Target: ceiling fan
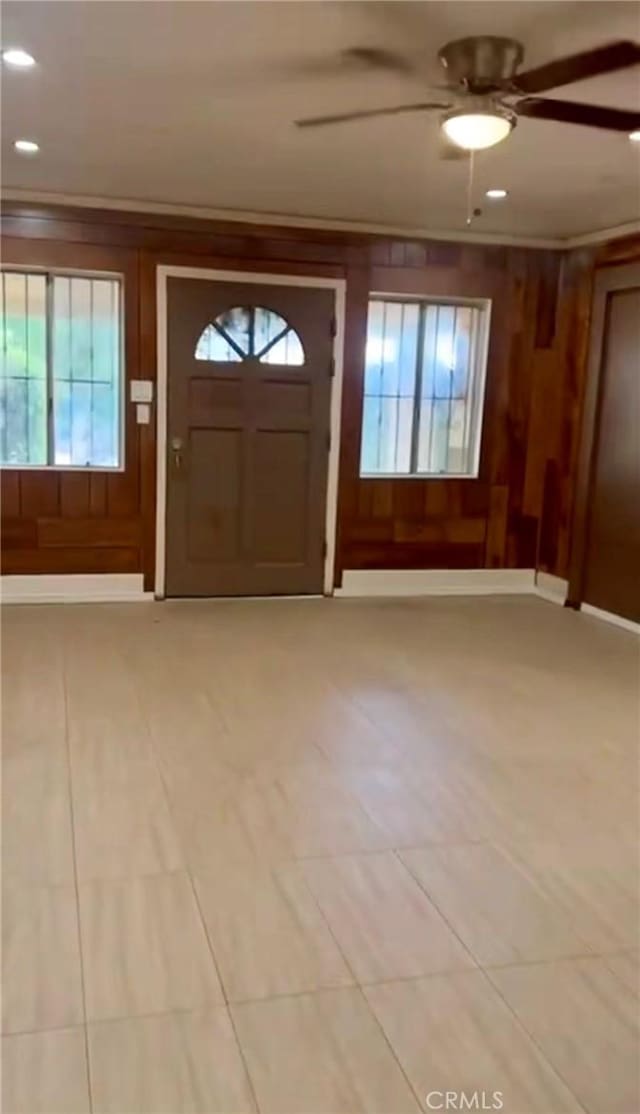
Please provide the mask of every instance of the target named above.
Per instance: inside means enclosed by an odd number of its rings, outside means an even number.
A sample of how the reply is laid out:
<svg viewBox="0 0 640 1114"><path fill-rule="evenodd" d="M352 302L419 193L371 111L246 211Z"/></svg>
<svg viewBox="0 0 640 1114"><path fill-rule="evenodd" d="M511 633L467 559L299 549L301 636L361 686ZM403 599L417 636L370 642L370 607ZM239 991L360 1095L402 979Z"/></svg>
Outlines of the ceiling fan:
<svg viewBox="0 0 640 1114"><path fill-rule="evenodd" d="M640 63L640 45L632 41L615 41L590 50L555 60L525 72L518 72L524 58L524 48L518 40L493 36L475 36L448 43L439 51L438 58L445 71L447 83L437 87L451 94L448 100L415 103L356 111L297 120L296 125L301 128L319 127L373 117L442 110L441 128L453 151L460 154L490 147L507 138L521 116L629 133L640 128L640 112L541 97L537 94L592 77L617 71ZM375 47L355 47L343 52L341 64L411 74L416 68L403 55Z"/></svg>

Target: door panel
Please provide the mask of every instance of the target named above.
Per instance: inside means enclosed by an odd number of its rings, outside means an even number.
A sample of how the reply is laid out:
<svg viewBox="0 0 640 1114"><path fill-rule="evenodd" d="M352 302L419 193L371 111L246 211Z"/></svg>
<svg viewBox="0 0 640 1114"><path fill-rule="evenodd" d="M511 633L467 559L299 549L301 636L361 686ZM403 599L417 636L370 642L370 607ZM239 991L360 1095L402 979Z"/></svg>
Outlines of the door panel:
<svg viewBox="0 0 640 1114"><path fill-rule="evenodd" d="M588 516L584 576L583 599L594 606L636 621L640 620L640 287L609 292L604 319L599 407L594 447L593 476Z"/></svg>
<svg viewBox="0 0 640 1114"><path fill-rule="evenodd" d="M190 557L196 561L219 562L238 561L240 554L239 520L241 461L242 457L241 430L228 430L192 429L189 441L189 468L186 480L189 488L189 499L187 509L188 551Z"/></svg>
<svg viewBox="0 0 640 1114"><path fill-rule="evenodd" d="M307 522L307 496L310 466L308 446L309 439L306 433L283 430L260 430L256 434L253 459L255 479L253 513L253 539L255 558L260 563L299 564L304 562L308 527Z"/></svg>
<svg viewBox="0 0 640 1114"><path fill-rule="evenodd" d="M334 303L333 291L259 284L171 278L168 284L167 595L236 595L320 593L323 589L325 516Z"/></svg>

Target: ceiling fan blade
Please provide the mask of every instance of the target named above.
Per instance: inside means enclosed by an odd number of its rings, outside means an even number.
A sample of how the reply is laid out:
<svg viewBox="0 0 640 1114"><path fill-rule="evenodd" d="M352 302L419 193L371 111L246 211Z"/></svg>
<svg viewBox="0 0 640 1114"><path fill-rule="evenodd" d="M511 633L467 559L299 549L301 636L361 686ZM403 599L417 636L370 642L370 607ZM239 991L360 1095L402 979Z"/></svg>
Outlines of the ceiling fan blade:
<svg viewBox="0 0 640 1114"><path fill-rule="evenodd" d="M415 65L406 57L398 53L378 47L352 47L341 52L341 57L348 61L353 61L365 67L380 69L403 74L413 74L416 70Z"/></svg>
<svg viewBox="0 0 640 1114"><path fill-rule="evenodd" d="M364 110L347 113L302 119L295 121L296 126L300 128L316 127L353 121L361 119L440 109L446 109L451 106L446 103L430 103L426 102L376 109Z"/></svg>
<svg viewBox="0 0 640 1114"><path fill-rule="evenodd" d="M518 115L529 117L606 129L628 133L640 128L640 112L631 111L554 99L532 98L525 98L515 106Z"/></svg>
<svg viewBox="0 0 640 1114"><path fill-rule="evenodd" d="M295 62L288 60L280 64L279 70L288 76L299 77L326 78L357 76L366 70L374 69L406 75L414 74L417 68L410 60L397 53L377 47L356 47L341 50L337 54L324 57L316 56L301 57Z"/></svg>
<svg viewBox="0 0 640 1114"><path fill-rule="evenodd" d="M621 41L613 42L594 49L558 59L536 68L515 75L513 83L519 91L530 94L535 94L589 78L623 69L640 63L640 45L632 41Z"/></svg>

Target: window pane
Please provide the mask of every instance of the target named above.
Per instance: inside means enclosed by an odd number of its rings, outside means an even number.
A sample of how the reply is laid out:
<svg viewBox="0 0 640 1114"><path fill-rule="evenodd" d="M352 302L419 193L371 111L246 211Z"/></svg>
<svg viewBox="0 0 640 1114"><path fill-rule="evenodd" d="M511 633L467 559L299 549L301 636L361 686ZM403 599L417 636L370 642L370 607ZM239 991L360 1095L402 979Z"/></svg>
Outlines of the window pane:
<svg viewBox="0 0 640 1114"><path fill-rule="evenodd" d="M384 304L379 301L372 301L369 305L365 359L365 396L378 396L382 389L382 374L384 343Z"/></svg>
<svg viewBox="0 0 640 1114"><path fill-rule="evenodd" d="M380 432L379 432L381 400L379 396L365 396L364 400L361 451L361 470L365 473L373 473L381 470L379 462Z"/></svg>
<svg viewBox="0 0 640 1114"><path fill-rule="evenodd" d="M409 304L402 307L402 312L399 353L399 392L401 396L413 398L415 391L419 312L419 307L413 304Z"/></svg>
<svg viewBox="0 0 640 1114"><path fill-rule="evenodd" d="M252 328L252 320L251 309L244 307L235 307L218 316L215 323L237 347L243 355L251 354Z"/></svg>
<svg viewBox="0 0 640 1114"><path fill-rule="evenodd" d="M434 405L434 433L431 450L432 456L431 462L432 470L437 473L446 472L447 468L449 435L449 428L451 408L449 401L436 401Z"/></svg>
<svg viewBox="0 0 640 1114"><path fill-rule="evenodd" d="M91 408L90 385L84 382L72 381L70 385L70 436L71 464L80 466L90 463L92 454L91 433Z"/></svg>
<svg viewBox="0 0 640 1114"><path fill-rule="evenodd" d="M383 396L380 401L379 439L378 454L378 470L384 473L394 472L396 455L397 405L397 399Z"/></svg>
<svg viewBox="0 0 640 1114"><path fill-rule="evenodd" d="M117 467L120 462L121 360L120 283L116 280L55 276L53 280L53 323L52 368L54 415L54 462L59 465Z"/></svg>
<svg viewBox="0 0 640 1114"><path fill-rule="evenodd" d="M454 400L451 404L450 422L448 439L447 466L447 472L458 473L463 472L466 466L465 457L465 413L466 407L464 401Z"/></svg>
<svg viewBox="0 0 640 1114"><path fill-rule="evenodd" d="M205 361L232 362L240 362L243 357L235 350L222 333L217 330L211 323L203 331L198 341L195 352L195 359Z"/></svg>
<svg viewBox="0 0 640 1114"><path fill-rule="evenodd" d="M435 395L435 377L438 329L440 306L430 305L424 308L425 320L422 359L422 399L432 399Z"/></svg>
<svg viewBox="0 0 640 1114"><path fill-rule="evenodd" d="M266 346L279 334L288 328L287 322L281 316L270 310L257 306L254 310L254 338L253 349L255 354L259 355Z"/></svg>
<svg viewBox="0 0 640 1114"><path fill-rule="evenodd" d="M458 307L456 311L456 319L454 349L453 396L458 399L465 398L467 393L470 370L470 351L472 320L472 309L468 307Z"/></svg>
<svg viewBox="0 0 640 1114"><path fill-rule="evenodd" d="M47 459L46 445L47 429L46 396L46 276L4 271L1 276L2 314L1 342L2 352L0 371L0 464L45 464Z"/></svg>
<svg viewBox="0 0 640 1114"><path fill-rule="evenodd" d="M381 395L386 396L397 396L399 389L399 380L400 370L399 361L402 314L402 305L394 303L387 303L384 308L382 354L382 376Z"/></svg>
<svg viewBox="0 0 640 1114"><path fill-rule="evenodd" d="M417 465L416 463L416 470L420 473L428 473L430 470L431 446L433 430L434 412L434 403L429 399L422 399L420 408Z"/></svg>
<svg viewBox="0 0 640 1114"><path fill-rule="evenodd" d="M484 370L474 368L475 339L480 326L481 314L475 306L443 305L426 305L423 352L421 402L418 439L417 472L429 474L467 474L473 464L473 449L481 417L474 395L474 374Z"/></svg>
<svg viewBox="0 0 640 1114"><path fill-rule="evenodd" d="M59 279L57 282L67 283L69 288L69 304L70 378L82 382L93 379L92 323L91 308L91 282L87 279L75 278L73 279ZM54 281L54 299L56 282Z"/></svg>
<svg viewBox="0 0 640 1114"><path fill-rule="evenodd" d="M366 473L409 473L411 465L411 446L415 389L420 306L414 303L386 302L373 300L369 308L365 362L365 390L361 455L361 470Z"/></svg>
<svg viewBox="0 0 640 1114"><path fill-rule="evenodd" d="M301 366L306 362L303 347L298 335L283 317L270 309L253 307L236 307L222 314L202 332L195 349L195 358L199 360L225 362L239 362L246 358L254 357L262 363L289 366Z"/></svg>
<svg viewBox="0 0 640 1114"><path fill-rule="evenodd" d="M435 373L434 380L435 384L434 397L448 399L452 392L453 373L455 364L454 335L455 307L440 305L437 322Z"/></svg>
<svg viewBox="0 0 640 1114"><path fill-rule="evenodd" d="M59 380L56 386L54 405L54 424L56 432L55 439L55 463L59 465L70 465L72 460L71 435L72 422L70 381Z"/></svg>
<svg viewBox="0 0 640 1114"><path fill-rule="evenodd" d="M118 460L118 424L119 400L117 384L113 385L106 383L96 383L93 390L92 404L94 419L92 425L92 443L91 448L92 462L97 466L107 467Z"/></svg>
<svg viewBox="0 0 640 1114"><path fill-rule="evenodd" d="M260 358L261 363L291 366L302 366L305 360L303 347L297 333L290 327L285 335L278 340Z"/></svg>
<svg viewBox="0 0 640 1114"><path fill-rule="evenodd" d="M398 403L398 419L395 465L395 471L403 473L409 473L411 469L411 447L414 401L413 397L409 398L401 398Z"/></svg>

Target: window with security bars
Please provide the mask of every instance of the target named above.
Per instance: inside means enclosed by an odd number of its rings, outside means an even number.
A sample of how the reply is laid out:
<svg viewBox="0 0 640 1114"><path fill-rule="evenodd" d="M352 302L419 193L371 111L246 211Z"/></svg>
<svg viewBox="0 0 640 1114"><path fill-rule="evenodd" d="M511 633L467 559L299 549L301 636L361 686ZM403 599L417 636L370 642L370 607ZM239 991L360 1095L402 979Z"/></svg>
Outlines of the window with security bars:
<svg viewBox="0 0 640 1114"><path fill-rule="evenodd" d="M489 310L487 302L401 301L374 297L369 304L366 350L361 452L361 475L430 476L477 476L482 417Z"/></svg>
<svg viewBox="0 0 640 1114"><path fill-rule="evenodd" d="M10 466L119 468L122 463L122 286L120 278L6 270L0 274L1 311L0 424L0 464Z"/></svg>

